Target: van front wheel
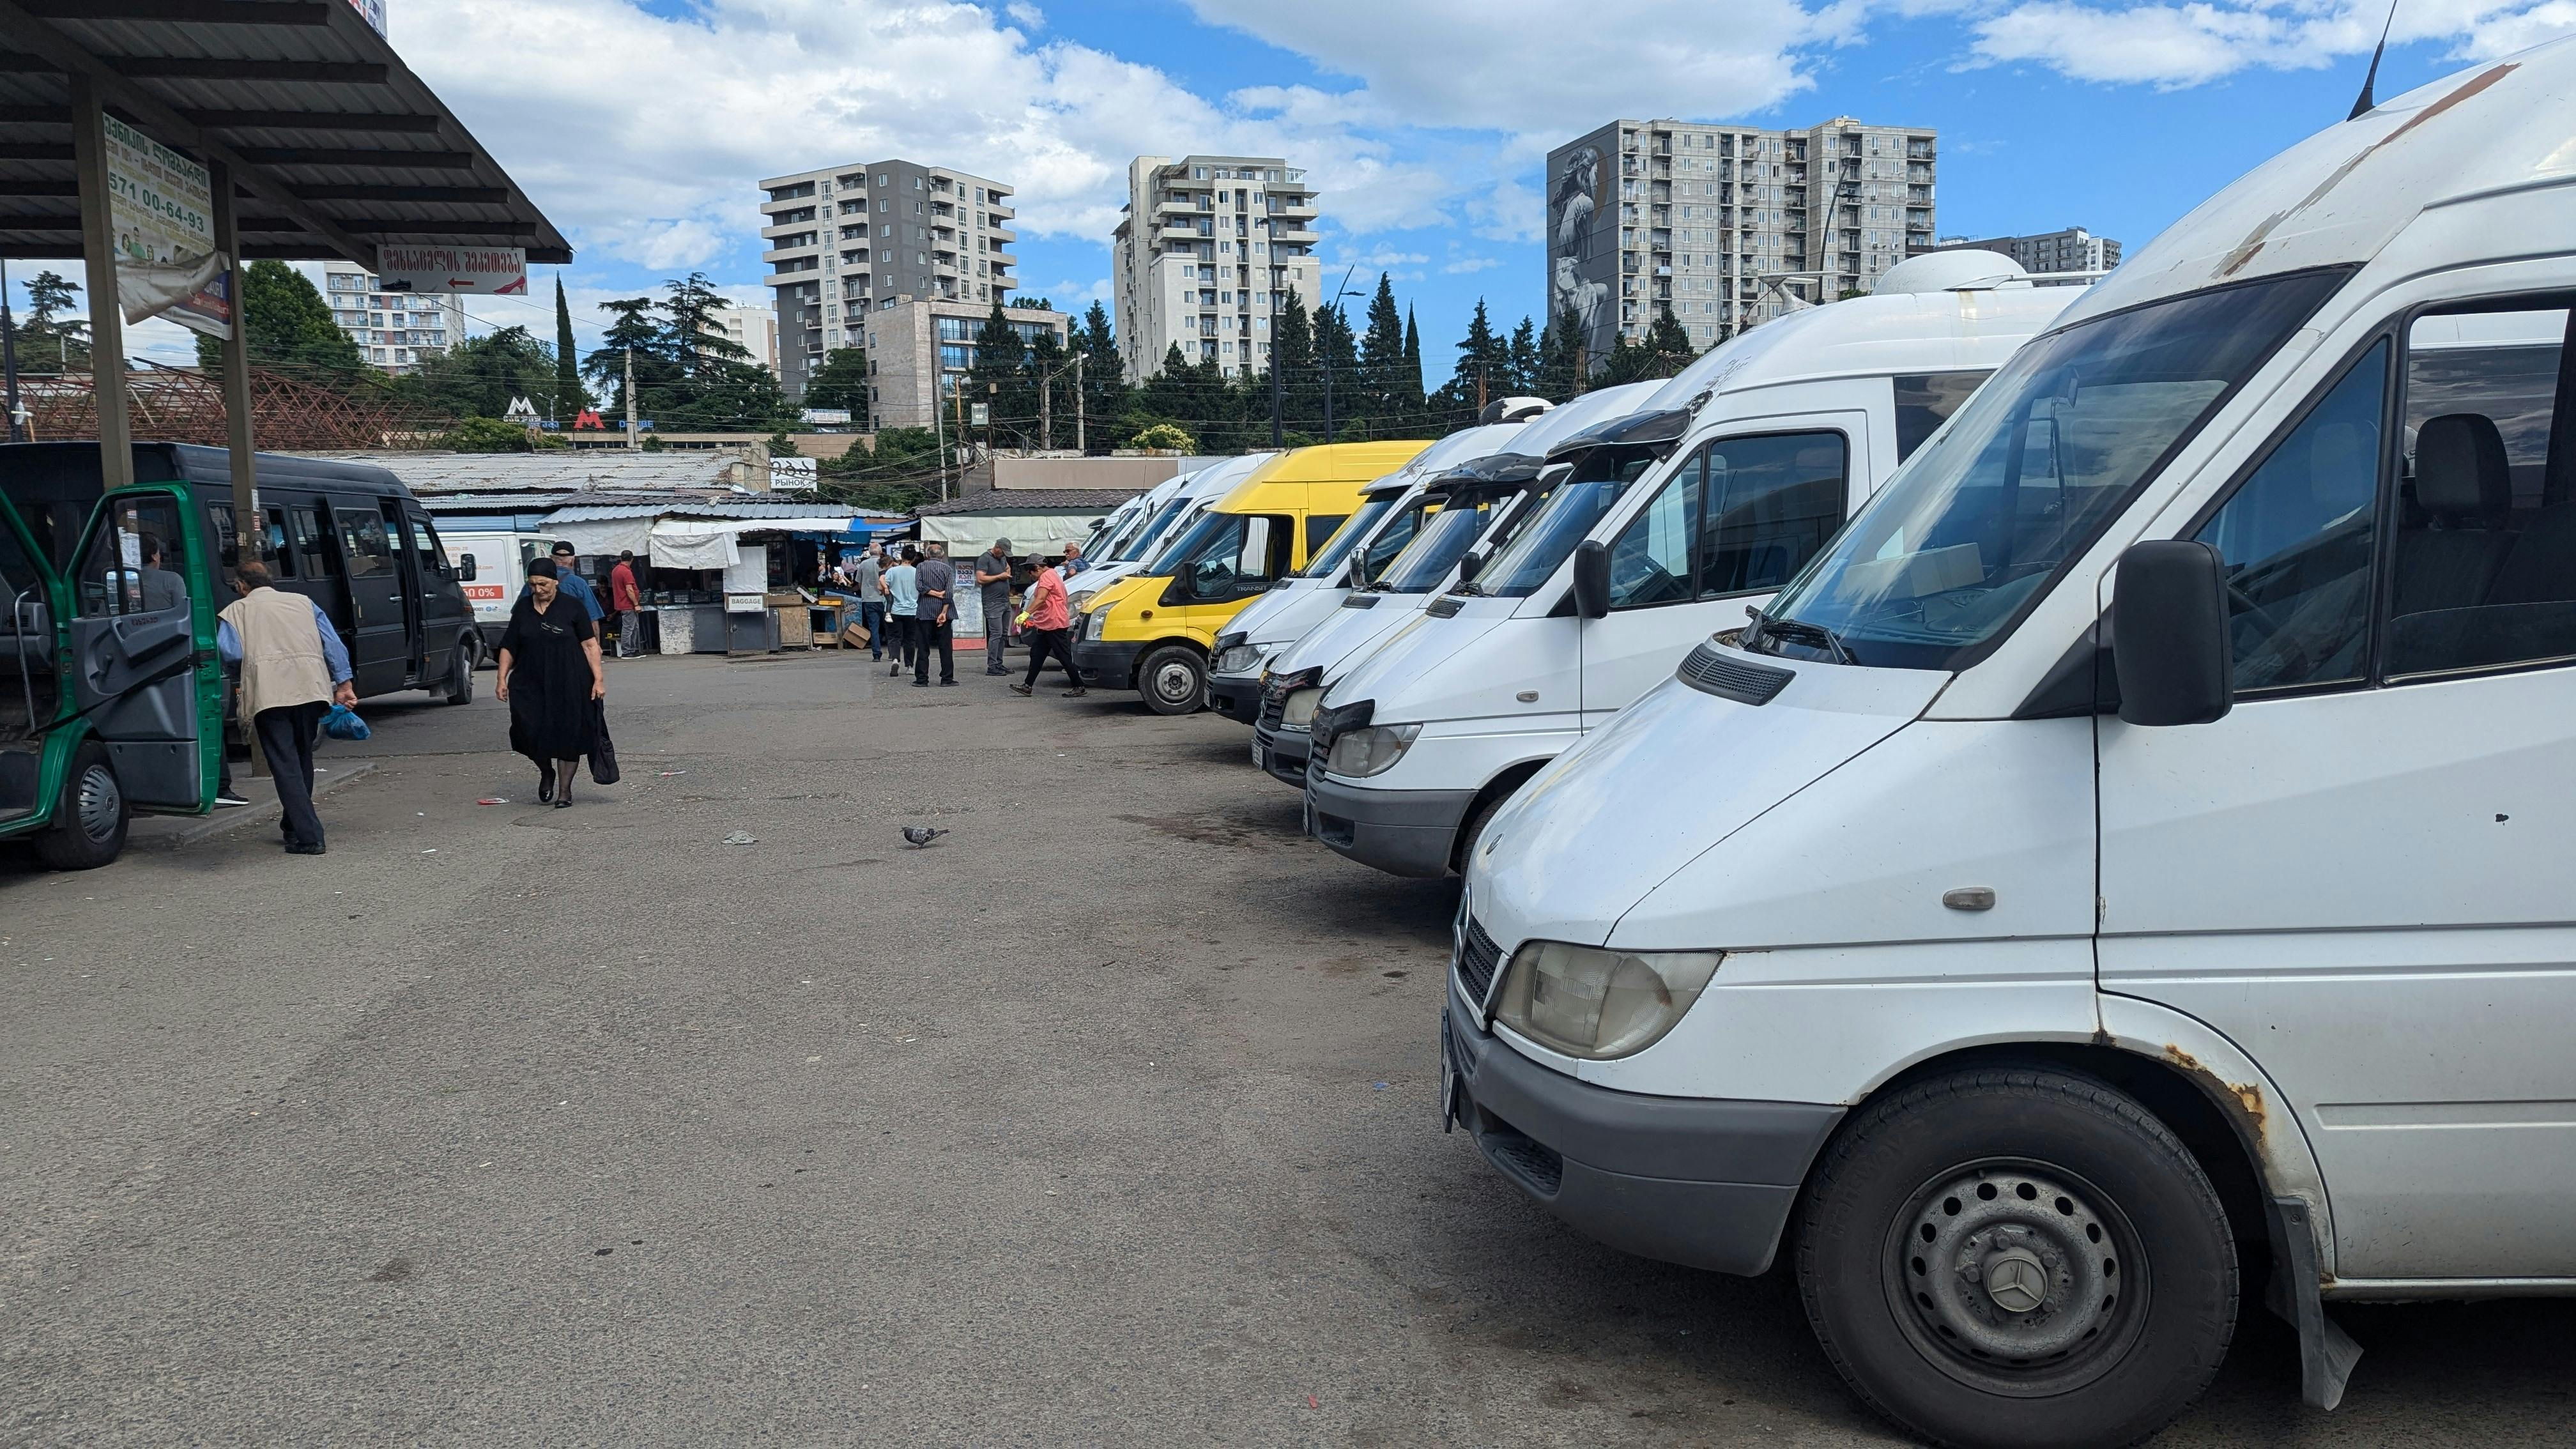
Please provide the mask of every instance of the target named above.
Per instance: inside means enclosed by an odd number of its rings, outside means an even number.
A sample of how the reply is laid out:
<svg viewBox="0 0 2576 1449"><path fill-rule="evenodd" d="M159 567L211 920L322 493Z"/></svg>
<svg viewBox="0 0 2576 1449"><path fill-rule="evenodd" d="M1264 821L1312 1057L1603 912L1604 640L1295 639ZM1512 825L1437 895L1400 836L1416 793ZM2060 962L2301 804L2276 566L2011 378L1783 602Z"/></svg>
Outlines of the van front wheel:
<svg viewBox="0 0 2576 1449"><path fill-rule="evenodd" d="M56 804L54 825L37 839L37 851L44 864L56 870L80 870L101 867L117 859L127 838L128 816L120 785L106 749L94 740L82 744L72 758Z"/></svg>
<svg viewBox="0 0 2576 1449"><path fill-rule="evenodd" d="M1796 1270L1809 1320L1833 1365L1871 1406L1911 1431L1947 1446L2129 1445L2167 1424L2204 1390L2227 1351L2237 1312L2238 1270L2228 1222L2208 1178L2174 1134L2127 1096L2092 1079L2043 1069L1980 1069L1921 1082L1869 1105L1846 1126L1818 1163L1802 1211Z"/></svg>
<svg viewBox="0 0 2576 1449"><path fill-rule="evenodd" d="M1205 659L1193 648L1176 644L1159 647L1146 655L1138 669L1138 683L1145 702L1156 714L1183 715L1198 711L1206 698L1207 672Z"/></svg>
<svg viewBox="0 0 2576 1449"><path fill-rule="evenodd" d="M470 704L474 694L475 651L471 635L459 638L451 653L451 666L448 678L443 688L444 704L455 706Z"/></svg>

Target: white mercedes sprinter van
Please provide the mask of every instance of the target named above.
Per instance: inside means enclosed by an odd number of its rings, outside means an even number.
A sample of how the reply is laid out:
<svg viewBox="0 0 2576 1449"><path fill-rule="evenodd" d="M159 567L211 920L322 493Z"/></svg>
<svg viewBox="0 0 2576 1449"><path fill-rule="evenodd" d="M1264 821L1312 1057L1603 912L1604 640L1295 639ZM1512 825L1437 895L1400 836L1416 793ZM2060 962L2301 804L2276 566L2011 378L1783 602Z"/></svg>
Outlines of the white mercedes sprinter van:
<svg viewBox="0 0 2576 1449"><path fill-rule="evenodd" d="M1581 395L1480 456L1458 458L1425 484L1409 505L1427 516L1400 552L1371 568L1304 634L1274 651L1261 680L1253 762L1292 788L1303 790L1308 766L1309 721L1330 683L1411 624L1431 600L1497 549L1529 518L1565 469L1547 470L1547 457L1564 439L1637 410L1665 384L1653 381L1604 388Z"/></svg>
<svg viewBox="0 0 2576 1449"><path fill-rule="evenodd" d="M2456 74L2319 133L2242 178L2135 255L2004 367L1750 628L1703 643L1664 684L1542 772L1493 823L1469 868L1443 1034L1451 1110L1506 1179L1583 1232L1650 1257L1746 1274L1790 1254L1812 1325L1853 1388L1910 1431L1949 1445L2123 1445L2156 1431L2208 1384L2257 1288L2298 1329L2308 1400L2331 1408L2358 1351L2325 1316L2333 1301L2576 1293L2576 898L2567 875L2576 801L2576 39Z"/></svg>
<svg viewBox="0 0 2576 1449"><path fill-rule="evenodd" d="M1767 600L1839 529L1844 519L1989 373L2082 294L2079 287L2033 287L2009 258L1981 251L1914 258L1887 272L1876 294L1796 313L1743 333L1695 362L1622 425L1574 440L1589 444L1543 510L1462 589L1436 600L1410 632L1333 682L1315 716L1307 817L1311 832L1338 852L1396 874L1437 877L1459 867L1477 830L1537 768L1664 678L1697 641Z"/></svg>
<svg viewBox="0 0 2576 1449"><path fill-rule="evenodd" d="M1371 576L1410 542L1426 508L1421 498L1423 480L1439 475L1457 462L1494 451L1522 430L1524 422L1470 426L1448 434L1398 469L1364 487L1362 501L1303 570L1273 584L1268 592L1245 607L1216 642L1209 681L1209 708L1245 724L1253 723L1258 710L1261 669L1267 656L1331 614L1349 591L1353 575Z"/></svg>
<svg viewBox="0 0 2576 1449"><path fill-rule="evenodd" d="M1075 602L1137 571L1169 542L1180 537L1199 514L1272 455L1264 451L1227 459L1157 486L1172 489L1160 506L1115 547L1112 558L1097 561L1067 582L1068 597Z"/></svg>

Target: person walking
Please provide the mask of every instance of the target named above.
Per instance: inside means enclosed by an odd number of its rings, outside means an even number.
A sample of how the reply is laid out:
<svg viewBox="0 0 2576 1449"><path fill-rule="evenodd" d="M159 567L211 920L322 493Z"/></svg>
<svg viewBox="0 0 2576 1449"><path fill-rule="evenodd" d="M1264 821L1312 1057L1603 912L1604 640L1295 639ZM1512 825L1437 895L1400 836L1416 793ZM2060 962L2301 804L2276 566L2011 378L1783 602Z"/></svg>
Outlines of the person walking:
<svg viewBox="0 0 2576 1449"><path fill-rule="evenodd" d="M902 550L895 565L884 572L882 582L887 598L887 625L892 634L891 646L895 657L887 677L894 677L912 665L916 646L914 616L916 609L919 553L909 545Z"/></svg>
<svg viewBox="0 0 2576 1449"><path fill-rule="evenodd" d="M986 675L1005 676L1010 673L1004 660L1011 614L1010 601L1013 568L1009 539L996 539L989 551L975 561L974 578L980 592L987 658Z"/></svg>
<svg viewBox="0 0 2576 1449"><path fill-rule="evenodd" d="M239 664L241 711L252 723L275 780L282 811L281 827L287 854L326 854L324 829L312 802L315 732L331 704L354 705L353 671L347 649L319 604L306 597L279 592L265 563L246 559L235 566L236 601L220 612L217 644L219 657Z"/></svg>
<svg viewBox="0 0 2576 1449"><path fill-rule="evenodd" d="M1030 658L1025 679L1009 688L1025 697L1032 695L1041 670L1051 652L1061 662L1071 686L1062 697L1077 698L1088 695L1072 656L1070 607L1061 573L1047 566L1042 555L1031 554L1027 562L1037 573L1027 592L1028 605L1023 630Z"/></svg>
<svg viewBox="0 0 2576 1449"><path fill-rule="evenodd" d="M848 573L858 596L861 628L869 635L872 661L882 662L885 653L886 611L882 566L877 545L871 544L869 548L851 568Z"/></svg>
<svg viewBox="0 0 2576 1449"><path fill-rule="evenodd" d="M592 587L575 569L576 553L572 543L560 541L553 545L550 556L556 573L559 592L576 600L583 608L595 628L606 612ZM529 585L523 584L521 599L529 597ZM531 568L530 579L535 576Z"/></svg>
<svg viewBox="0 0 2576 1449"><path fill-rule="evenodd" d="M953 631L954 617L950 600L955 587L955 570L944 556L944 544L929 543L930 555L916 566L915 651L915 687L927 687L931 650L939 651L941 687L954 687Z"/></svg>
<svg viewBox="0 0 2576 1449"><path fill-rule="evenodd" d="M499 644L496 697L511 706L510 748L538 764L538 798L562 809L572 804L572 785L582 760L597 744L598 701L604 700L605 680L595 623L560 583L553 563L541 559L528 564L529 592L516 603Z"/></svg>
<svg viewBox="0 0 2576 1449"><path fill-rule="evenodd" d="M641 604L640 591L634 569L634 553L625 549L611 571L609 581L611 607L617 616L617 655L622 659L639 657L642 650Z"/></svg>

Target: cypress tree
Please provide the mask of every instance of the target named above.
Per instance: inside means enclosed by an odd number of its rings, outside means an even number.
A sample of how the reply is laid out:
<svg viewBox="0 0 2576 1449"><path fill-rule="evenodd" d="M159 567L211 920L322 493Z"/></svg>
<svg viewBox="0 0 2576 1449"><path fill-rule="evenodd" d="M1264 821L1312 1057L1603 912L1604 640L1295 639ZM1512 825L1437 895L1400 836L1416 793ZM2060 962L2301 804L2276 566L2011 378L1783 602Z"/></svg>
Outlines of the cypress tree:
<svg viewBox="0 0 2576 1449"><path fill-rule="evenodd" d="M1457 345L1458 357L1450 390L1457 406L1471 411L1479 406L1480 392L1486 401L1509 392L1508 379L1497 374L1498 340L1492 330L1485 301L1480 297L1473 312L1467 334Z"/></svg>
<svg viewBox="0 0 2576 1449"><path fill-rule="evenodd" d="M1393 296L1389 276L1382 271L1375 294L1368 307L1366 332L1360 348L1360 375L1367 400L1366 415L1375 418L1388 418L1400 411L1404 342L1402 317ZM1363 410L1354 407L1353 416L1360 416Z"/></svg>
<svg viewBox="0 0 2576 1449"><path fill-rule="evenodd" d="M1399 384L1399 401L1409 420L1419 420L1424 411L1426 402L1419 332L1412 309L1408 306L1405 319L1402 372Z"/></svg>
<svg viewBox="0 0 2576 1449"><path fill-rule="evenodd" d="M1273 364L1279 371L1283 393L1283 417L1286 430L1314 434L1320 413L1320 393L1314 325L1298 294L1292 288L1278 311Z"/></svg>
<svg viewBox="0 0 2576 1449"><path fill-rule="evenodd" d="M1529 395L1537 389L1542 368L1540 347L1532 320L1525 314L1513 332L1506 348L1510 381L1509 389L1513 394Z"/></svg>
<svg viewBox="0 0 2576 1449"><path fill-rule="evenodd" d="M587 395L580 380L579 356L560 271L555 279L556 333L554 354L556 377L555 408L560 419L569 423L569 416L587 407Z"/></svg>

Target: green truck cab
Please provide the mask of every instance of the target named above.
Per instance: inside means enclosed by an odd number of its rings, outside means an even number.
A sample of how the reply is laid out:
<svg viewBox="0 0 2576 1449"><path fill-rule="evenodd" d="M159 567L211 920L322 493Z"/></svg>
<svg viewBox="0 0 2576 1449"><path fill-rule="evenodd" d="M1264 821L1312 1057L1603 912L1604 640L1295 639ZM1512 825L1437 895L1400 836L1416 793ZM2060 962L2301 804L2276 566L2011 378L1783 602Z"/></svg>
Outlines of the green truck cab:
<svg viewBox="0 0 2576 1449"><path fill-rule="evenodd" d="M212 808L223 744L223 682L216 649L217 620L221 546L186 481L148 482L104 492L75 525L58 501L32 502L15 489L0 449L0 672L0 839L32 837L39 858L57 869L84 869L109 864L122 850L131 813L201 814ZM75 538L65 565L40 537L39 528Z"/></svg>

